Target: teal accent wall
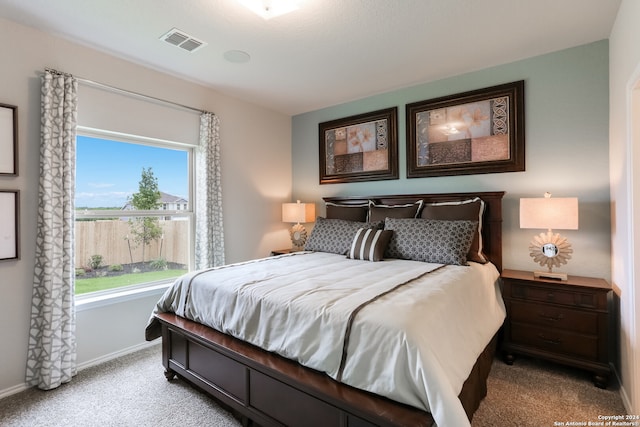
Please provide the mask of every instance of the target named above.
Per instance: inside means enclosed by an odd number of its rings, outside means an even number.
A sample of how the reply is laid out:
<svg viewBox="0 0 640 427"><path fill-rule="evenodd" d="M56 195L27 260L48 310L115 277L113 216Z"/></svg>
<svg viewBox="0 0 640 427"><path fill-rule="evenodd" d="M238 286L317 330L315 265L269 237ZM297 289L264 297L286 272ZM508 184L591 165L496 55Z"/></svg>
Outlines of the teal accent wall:
<svg viewBox="0 0 640 427"><path fill-rule="evenodd" d="M608 40L598 42L444 79L376 95L340 105L298 115L292 118L292 175L293 199L318 203L318 215L324 215L323 196L369 195L469 191L506 191L503 213L504 267L531 270L540 268L529 258L528 245L531 238L543 230L519 230L519 197L537 197L548 191L557 197L579 197L580 230L561 232L573 244L574 256L562 270L567 273L609 278L611 273L610 238L608 135L609 118L608 59ZM406 127L405 104L492 86L518 80L525 80L525 129L526 171L520 172L406 179ZM398 106L400 180L319 185L319 148L318 123L385 108Z"/></svg>

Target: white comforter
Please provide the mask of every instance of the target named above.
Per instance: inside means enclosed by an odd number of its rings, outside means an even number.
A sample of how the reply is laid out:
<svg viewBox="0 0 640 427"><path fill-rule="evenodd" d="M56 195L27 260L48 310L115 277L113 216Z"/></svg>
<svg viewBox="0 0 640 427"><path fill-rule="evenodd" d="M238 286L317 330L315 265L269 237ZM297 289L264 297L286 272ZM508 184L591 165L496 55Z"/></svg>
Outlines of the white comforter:
<svg viewBox="0 0 640 427"><path fill-rule="evenodd" d="M187 274L176 281L158 302L154 312L171 312L204 324L328 374L344 383L429 411L440 426L469 426L464 409L457 397L477 358L504 321L505 311L497 283L498 273L493 265L448 266L403 260L386 260L382 262L357 261L336 254L301 252ZM157 336L157 321L152 314L147 330L147 339ZM340 375L345 335L349 335L346 355ZM350 332L346 333L349 317L356 311Z"/></svg>

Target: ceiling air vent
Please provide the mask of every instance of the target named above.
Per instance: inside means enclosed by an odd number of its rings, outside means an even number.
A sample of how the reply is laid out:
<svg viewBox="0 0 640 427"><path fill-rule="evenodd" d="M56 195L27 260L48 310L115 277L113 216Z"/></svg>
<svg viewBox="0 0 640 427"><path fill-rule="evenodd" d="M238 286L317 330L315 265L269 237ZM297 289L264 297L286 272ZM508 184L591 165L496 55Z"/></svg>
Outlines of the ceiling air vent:
<svg viewBox="0 0 640 427"><path fill-rule="evenodd" d="M178 47L189 52L193 52L198 49L206 45L206 43L191 36L180 30L174 28L160 37L160 39L170 44Z"/></svg>

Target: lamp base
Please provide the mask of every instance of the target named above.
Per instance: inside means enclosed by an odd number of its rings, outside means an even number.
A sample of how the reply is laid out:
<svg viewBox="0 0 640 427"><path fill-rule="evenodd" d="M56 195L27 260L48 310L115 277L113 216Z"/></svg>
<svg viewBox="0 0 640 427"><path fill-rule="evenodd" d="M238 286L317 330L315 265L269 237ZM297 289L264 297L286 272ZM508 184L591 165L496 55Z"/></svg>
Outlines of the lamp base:
<svg viewBox="0 0 640 427"><path fill-rule="evenodd" d="M290 235L294 251L295 250L303 250L305 244L307 239L307 232L305 228L302 224L298 223L293 225L290 231Z"/></svg>
<svg viewBox="0 0 640 427"><path fill-rule="evenodd" d="M534 278L540 278L557 280L566 281L568 280L568 275L565 273L558 272L540 271L534 271Z"/></svg>

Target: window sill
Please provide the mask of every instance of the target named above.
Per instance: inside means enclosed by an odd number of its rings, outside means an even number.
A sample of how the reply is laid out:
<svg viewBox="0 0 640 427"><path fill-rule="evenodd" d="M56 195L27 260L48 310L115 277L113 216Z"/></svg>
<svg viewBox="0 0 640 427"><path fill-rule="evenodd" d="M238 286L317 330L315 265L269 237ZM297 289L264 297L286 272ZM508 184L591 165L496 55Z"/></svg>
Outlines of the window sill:
<svg viewBox="0 0 640 427"><path fill-rule="evenodd" d="M99 307L106 306L148 297L156 296L159 298L174 281L167 282L144 287L125 290L95 295L84 295L76 297L75 304L76 312L94 309Z"/></svg>

